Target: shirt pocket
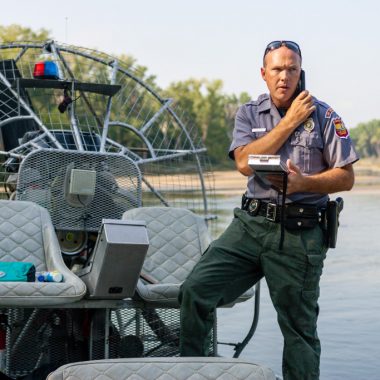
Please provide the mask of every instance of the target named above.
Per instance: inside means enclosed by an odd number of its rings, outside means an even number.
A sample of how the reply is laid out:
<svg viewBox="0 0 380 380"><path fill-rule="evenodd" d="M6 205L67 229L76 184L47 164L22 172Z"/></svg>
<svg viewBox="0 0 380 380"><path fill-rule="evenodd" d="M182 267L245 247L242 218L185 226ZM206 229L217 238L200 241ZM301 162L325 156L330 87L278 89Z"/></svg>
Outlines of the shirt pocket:
<svg viewBox="0 0 380 380"><path fill-rule="evenodd" d="M292 134L290 144L292 148L292 161L300 168L302 172L308 174L312 174L320 171L323 166L323 143L321 138L319 134L315 131L311 132L297 130Z"/></svg>

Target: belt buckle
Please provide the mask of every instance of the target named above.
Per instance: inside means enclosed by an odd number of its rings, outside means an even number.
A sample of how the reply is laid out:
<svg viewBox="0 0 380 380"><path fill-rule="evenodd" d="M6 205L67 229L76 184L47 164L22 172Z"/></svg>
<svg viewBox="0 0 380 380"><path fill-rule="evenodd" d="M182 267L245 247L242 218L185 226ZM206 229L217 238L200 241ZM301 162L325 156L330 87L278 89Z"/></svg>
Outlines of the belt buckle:
<svg viewBox="0 0 380 380"><path fill-rule="evenodd" d="M266 219L270 221L274 222L276 221L277 211L277 204L273 203L268 203L267 206L266 215Z"/></svg>

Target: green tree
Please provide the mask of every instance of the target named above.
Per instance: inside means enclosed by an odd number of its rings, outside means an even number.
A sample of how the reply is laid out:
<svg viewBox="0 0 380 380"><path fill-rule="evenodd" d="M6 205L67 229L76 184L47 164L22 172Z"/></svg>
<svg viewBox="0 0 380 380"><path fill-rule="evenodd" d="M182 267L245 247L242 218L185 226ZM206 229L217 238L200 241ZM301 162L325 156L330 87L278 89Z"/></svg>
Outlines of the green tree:
<svg viewBox="0 0 380 380"><path fill-rule="evenodd" d="M175 101L175 105L184 111L188 119L192 121L196 126L203 139L205 138L207 131L206 119L205 117L207 113L207 107L204 98L205 87L204 89L205 80L191 79L171 83L163 93L165 98L171 98Z"/></svg>
<svg viewBox="0 0 380 380"><path fill-rule="evenodd" d="M365 123L360 123L355 129L351 129L350 133L351 137L355 144L355 147L360 155L363 157L380 157L380 119L375 119Z"/></svg>
<svg viewBox="0 0 380 380"><path fill-rule="evenodd" d="M221 80L217 80L210 82L206 85L207 90L206 101L208 110L206 123L207 125L207 131L205 141L211 161L215 164L225 164L226 162L228 147L230 143L228 135L227 120L225 112L225 108L226 96L221 92L223 84Z"/></svg>
<svg viewBox="0 0 380 380"><path fill-rule="evenodd" d="M372 146L374 154L376 157L380 157L380 120L373 120L374 125L373 130L373 135L370 140L370 142Z"/></svg>
<svg viewBox="0 0 380 380"><path fill-rule="evenodd" d="M165 91L165 96L173 98L180 107L185 111L187 116L195 123L201 136L213 164L219 167L230 167L234 164L228 159L227 152L231 141L235 115L239 105L248 101L250 97L246 92L239 95L228 95L223 92L223 82L220 80L209 81L205 79L189 79L189 80L172 83Z"/></svg>
<svg viewBox="0 0 380 380"><path fill-rule="evenodd" d="M234 122L236 113L239 106L246 103L250 101L251 97L250 96L247 92L243 92L238 96L234 94L230 95L226 95L225 104L225 114L227 126L227 132L230 140L232 140L232 134L234 126Z"/></svg>
<svg viewBox="0 0 380 380"><path fill-rule="evenodd" d="M161 90L160 89L157 84L156 81L156 76L151 74L148 74L148 68L145 66L141 65L137 63L137 59L130 55L122 54L116 56L117 59L125 65L123 66L129 68L127 69L132 69L134 74L139 78L141 79L153 89L157 91Z"/></svg>
<svg viewBox="0 0 380 380"><path fill-rule="evenodd" d="M238 107L250 100L250 96L244 92L238 96L234 94L231 95L222 93L222 81L214 81L208 88L208 102L211 108L209 120L208 121L207 136L205 143L209 151L212 162L220 166L228 168L233 167L233 163L227 156L228 149L232 140L232 132L234 127L235 117Z"/></svg>
<svg viewBox="0 0 380 380"><path fill-rule="evenodd" d="M37 31L34 31L30 28L21 26L16 24L14 24L7 26L0 26L0 43L6 43L24 41L43 41L51 39L50 31L46 29L42 28Z"/></svg>

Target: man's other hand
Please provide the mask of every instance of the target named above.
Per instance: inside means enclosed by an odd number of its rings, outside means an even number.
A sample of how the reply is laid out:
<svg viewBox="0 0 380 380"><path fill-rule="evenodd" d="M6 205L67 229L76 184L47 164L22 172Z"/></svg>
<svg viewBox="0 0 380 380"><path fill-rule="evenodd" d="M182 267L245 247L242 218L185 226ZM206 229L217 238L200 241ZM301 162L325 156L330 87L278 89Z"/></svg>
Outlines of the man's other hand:
<svg viewBox="0 0 380 380"><path fill-rule="evenodd" d="M316 109L313 99L310 93L306 90L300 93L293 101L284 118L287 122L295 128L295 129L307 119Z"/></svg>

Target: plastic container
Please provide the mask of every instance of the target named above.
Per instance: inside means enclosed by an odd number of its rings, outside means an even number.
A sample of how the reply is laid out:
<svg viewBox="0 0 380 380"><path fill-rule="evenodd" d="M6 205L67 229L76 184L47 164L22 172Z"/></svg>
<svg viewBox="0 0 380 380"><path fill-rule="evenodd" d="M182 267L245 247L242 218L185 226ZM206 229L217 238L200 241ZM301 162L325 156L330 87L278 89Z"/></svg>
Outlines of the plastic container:
<svg viewBox="0 0 380 380"><path fill-rule="evenodd" d="M46 271L42 272L37 272L36 275L36 281L41 282L62 282L63 280L63 276L60 272L56 271Z"/></svg>

